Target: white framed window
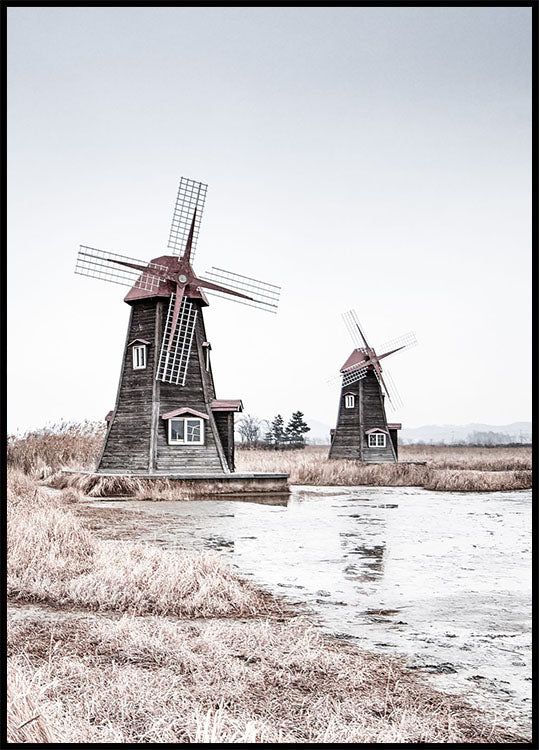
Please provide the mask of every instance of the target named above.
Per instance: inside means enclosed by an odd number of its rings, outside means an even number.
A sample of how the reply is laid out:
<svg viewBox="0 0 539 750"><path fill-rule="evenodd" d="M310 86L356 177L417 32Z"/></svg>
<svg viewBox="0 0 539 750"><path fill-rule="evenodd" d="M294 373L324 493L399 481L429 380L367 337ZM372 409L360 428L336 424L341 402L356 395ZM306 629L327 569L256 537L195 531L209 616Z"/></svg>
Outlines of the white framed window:
<svg viewBox="0 0 539 750"><path fill-rule="evenodd" d="M354 408L355 402L355 396L352 394L348 394L346 395L345 396L345 408L350 409L350 408Z"/></svg>
<svg viewBox="0 0 539 750"><path fill-rule="evenodd" d="M206 371L210 371L210 351L209 347L205 347L204 350L205 367Z"/></svg>
<svg viewBox="0 0 539 750"><path fill-rule="evenodd" d="M171 445L200 445L204 443L204 420L194 417L175 417L168 420L168 443Z"/></svg>
<svg viewBox="0 0 539 750"><path fill-rule="evenodd" d="M133 346L133 369L146 369L146 345L141 345Z"/></svg>
<svg viewBox="0 0 539 750"><path fill-rule="evenodd" d="M379 433L372 433L368 435L368 447L386 447L386 434L381 432Z"/></svg>

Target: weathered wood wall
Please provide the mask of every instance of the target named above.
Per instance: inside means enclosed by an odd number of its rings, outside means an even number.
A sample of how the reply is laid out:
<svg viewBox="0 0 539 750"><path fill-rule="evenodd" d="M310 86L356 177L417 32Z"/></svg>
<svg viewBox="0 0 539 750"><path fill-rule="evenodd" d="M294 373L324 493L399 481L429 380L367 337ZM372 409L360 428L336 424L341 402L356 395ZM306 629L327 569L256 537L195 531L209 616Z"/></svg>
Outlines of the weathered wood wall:
<svg viewBox="0 0 539 750"><path fill-rule="evenodd" d="M329 458L361 459L360 418L359 410L360 410L359 386L361 381L358 381L342 388L340 396L339 408L335 433L330 447ZM349 393L353 394L355 398L355 404L353 408L349 409L345 407L345 395Z"/></svg>
<svg viewBox="0 0 539 750"><path fill-rule="evenodd" d="M231 412L215 412L214 416L217 428L228 466L231 472L235 470L234 437L234 414Z"/></svg>
<svg viewBox="0 0 539 750"><path fill-rule="evenodd" d="M124 472L143 471L180 474L229 473L229 466L211 408L215 393L211 368L206 370L202 343L207 339L200 305L188 364L186 386L181 386L155 380L168 302L153 298L133 302L123 361L115 411L98 468L102 472ZM208 415L204 422L204 445L168 445L167 420L160 419L162 414L185 406ZM134 370L132 364L132 348L126 345L138 337L153 342L147 349L147 367L143 370Z"/></svg>
<svg viewBox="0 0 539 750"><path fill-rule="evenodd" d="M340 458L361 460L367 462L396 462L396 452L392 440L387 433L386 447L369 447L366 431L373 428L379 428L387 430L387 422L382 391L374 372L369 372L366 377L341 389L338 415L336 428L330 448L329 458ZM349 409L345 407L345 396L348 392L355 395L355 404L353 408Z"/></svg>
<svg viewBox="0 0 539 750"><path fill-rule="evenodd" d="M122 470L129 471L139 471L148 470L152 408L152 389L154 374L156 353L154 344L147 347L147 367L142 370L134 370L132 364L132 347L127 345L136 338L143 338L153 342L154 336L155 308L155 300L142 300L132 306L127 337L123 355L120 380L115 409L98 468L101 472Z"/></svg>

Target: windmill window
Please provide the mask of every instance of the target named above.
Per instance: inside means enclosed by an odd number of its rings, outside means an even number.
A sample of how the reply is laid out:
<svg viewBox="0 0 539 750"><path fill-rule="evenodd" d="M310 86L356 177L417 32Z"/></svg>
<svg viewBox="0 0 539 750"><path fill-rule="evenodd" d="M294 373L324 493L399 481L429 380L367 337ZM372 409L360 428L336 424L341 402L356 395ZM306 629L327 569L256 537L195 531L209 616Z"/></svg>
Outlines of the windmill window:
<svg viewBox="0 0 539 750"><path fill-rule="evenodd" d="M139 345L133 347L133 369L146 369L146 345Z"/></svg>
<svg viewBox="0 0 539 750"><path fill-rule="evenodd" d="M386 447L386 433L374 433L368 435L368 447Z"/></svg>
<svg viewBox="0 0 539 750"><path fill-rule="evenodd" d="M355 396L352 394L348 394L346 395L345 396L345 408L354 408L355 402Z"/></svg>
<svg viewBox="0 0 539 750"><path fill-rule="evenodd" d="M184 444L201 445L204 441L204 431L203 420L198 418L172 418L168 420L168 444Z"/></svg>

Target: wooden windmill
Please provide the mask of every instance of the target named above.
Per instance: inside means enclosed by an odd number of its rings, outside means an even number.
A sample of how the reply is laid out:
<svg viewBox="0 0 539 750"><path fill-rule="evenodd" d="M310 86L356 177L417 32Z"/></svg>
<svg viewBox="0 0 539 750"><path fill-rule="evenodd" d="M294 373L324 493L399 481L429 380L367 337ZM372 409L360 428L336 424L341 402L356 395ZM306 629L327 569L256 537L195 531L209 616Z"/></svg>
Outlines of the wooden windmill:
<svg viewBox="0 0 539 750"><path fill-rule="evenodd" d="M390 355L417 344L414 333L409 333L391 341L382 347L383 353L379 355L368 343L364 330L361 326L354 311L349 311L343 314L343 318L356 347L341 368L339 377L342 378L341 391L336 429L332 433L332 440L329 454L329 458L355 459L370 463L389 462L397 462L398 456L397 431L402 425L387 422L385 407L385 395L394 406L400 401L396 388L387 371L383 377L380 361Z"/></svg>
<svg viewBox="0 0 539 750"><path fill-rule="evenodd" d="M131 308L115 408L107 416L108 430L97 468L98 473L177 475L184 476L227 474L234 471L234 413L242 409L241 400L216 399L210 356L211 347L205 329L202 311L208 304L206 292L276 313L280 291L279 287L214 267L203 276L196 276L192 266L208 185L181 177L168 243L170 254L159 256L147 262L84 246L80 247L74 272L131 287L124 299Z"/></svg>

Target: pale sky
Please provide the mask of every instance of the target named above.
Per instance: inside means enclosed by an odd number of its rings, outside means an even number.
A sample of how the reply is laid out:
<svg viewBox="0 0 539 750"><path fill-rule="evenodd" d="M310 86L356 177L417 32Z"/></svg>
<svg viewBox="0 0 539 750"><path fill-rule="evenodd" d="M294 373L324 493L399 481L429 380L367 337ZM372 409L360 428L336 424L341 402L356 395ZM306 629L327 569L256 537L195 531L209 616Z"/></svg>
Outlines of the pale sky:
<svg viewBox="0 0 539 750"><path fill-rule="evenodd" d="M127 288L73 274L78 245L84 244L146 260L165 253L177 188L181 175L209 184L195 264L199 274L215 265L282 286L281 306L276 316L214 297L204 313L218 398L242 398L246 411L264 418L301 409L308 418L334 425L339 393L324 382L343 364L353 347L340 314L354 307L375 346L412 329L420 345L386 360L405 406L387 417L408 427L438 423L506 423L531 419L531 9L514 7L456 8L15 8L8 9L8 430L23 430L59 420L101 419L114 405L129 312L123 300Z"/></svg>

